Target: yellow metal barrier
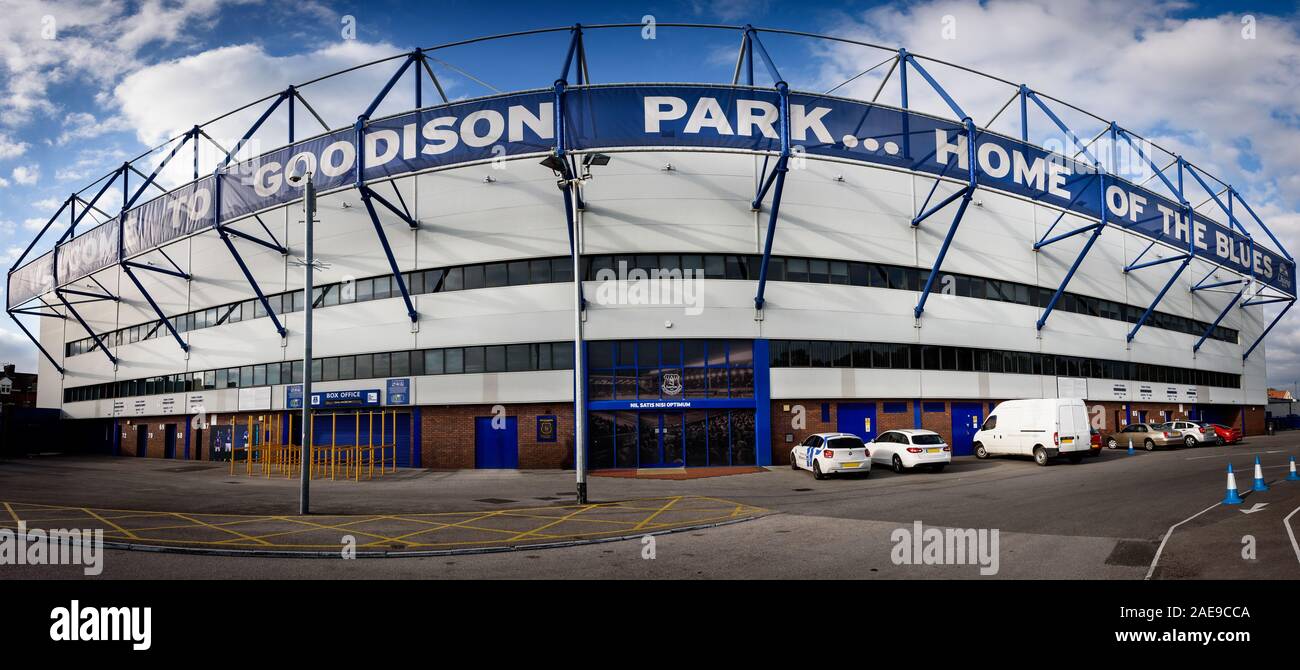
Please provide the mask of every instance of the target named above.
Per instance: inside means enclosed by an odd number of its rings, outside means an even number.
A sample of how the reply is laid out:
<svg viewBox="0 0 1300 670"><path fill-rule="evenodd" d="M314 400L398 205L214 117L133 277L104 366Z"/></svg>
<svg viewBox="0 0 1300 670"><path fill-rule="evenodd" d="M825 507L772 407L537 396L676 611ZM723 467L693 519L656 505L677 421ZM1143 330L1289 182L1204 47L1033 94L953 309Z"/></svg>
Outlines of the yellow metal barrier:
<svg viewBox="0 0 1300 670"><path fill-rule="evenodd" d="M330 413L330 444L316 446L314 438L314 424L308 427L309 458L308 471L311 478L348 479L359 481L364 470L367 479L373 479L377 470L380 476L396 472L396 442L398 411L374 411L365 411L367 432L363 443L361 436L361 412ZM261 475L268 478L274 475L293 477L302 471L301 448L293 444L294 416L288 413L288 431L284 429L284 415L273 413L265 416L247 416L245 423L246 432L243 446L238 445L238 419L231 417L230 475L234 475L237 467L242 467L245 476ZM339 444L337 431L340 415L353 417L354 430L352 444ZM290 438L286 441L281 438L286 435Z"/></svg>

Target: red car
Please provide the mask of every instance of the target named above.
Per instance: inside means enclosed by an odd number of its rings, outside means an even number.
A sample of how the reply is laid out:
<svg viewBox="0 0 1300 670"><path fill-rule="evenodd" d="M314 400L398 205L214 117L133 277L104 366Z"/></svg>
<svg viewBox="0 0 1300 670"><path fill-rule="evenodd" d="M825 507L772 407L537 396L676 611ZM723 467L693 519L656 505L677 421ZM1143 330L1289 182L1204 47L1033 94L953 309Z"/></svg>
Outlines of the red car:
<svg viewBox="0 0 1300 670"><path fill-rule="evenodd" d="M1235 444L1240 442L1242 438L1241 432L1237 429L1225 425L1203 422L1198 424L1204 432L1208 432L1212 430L1218 439L1220 444Z"/></svg>
<svg viewBox="0 0 1300 670"><path fill-rule="evenodd" d="M1092 457L1098 456L1100 454L1102 445L1101 434L1096 428L1090 428L1090 450L1088 455Z"/></svg>

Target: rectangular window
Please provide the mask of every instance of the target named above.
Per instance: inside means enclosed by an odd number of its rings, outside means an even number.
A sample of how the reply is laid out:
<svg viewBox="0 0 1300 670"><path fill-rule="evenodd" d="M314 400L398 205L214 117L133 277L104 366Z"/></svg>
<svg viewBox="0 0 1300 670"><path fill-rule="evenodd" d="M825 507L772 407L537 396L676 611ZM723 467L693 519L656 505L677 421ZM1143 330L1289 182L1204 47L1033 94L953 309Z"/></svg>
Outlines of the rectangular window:
<svg viewBox="0 0 1300 670"><path fill-rule="evenodd" d="M907 402L885 402L881 404L883 413L906 413L907 409Z"/></svg>
<svg viewBox="0 0 1300 670"><path fill-rule="evenodd" d="M922 405L922 411L928 413L940 413L946 411L946 404L943 402L924 402Z"/></svg>
<svg viewBox="0 0 1300 670"><path fill-rule="evenodd" d="M443 373L443 350L438 349L436 350L426 350L424 353L424 362L425 374L434 375L438 375Z"/></svg>
<svg viewBox="0 0 1300 670"><path fill-rule="evenodd" d="M369 354L363 354L355 356L355 379L368 379L374 377L373 357Z"/></svg>
<svg viewBox="0 0 1300 670"><path fill-rule="evenodd" d="M490 263L485 268L485 287L492 288L506 286L509 284L508 279L507 265L504 263Z"/></svg>
<svg viewBox="0 0 1300 670"><path fill-rule="evenodd" d="M481 373L485 371L485 355L483 347L479 346L477 347L466 347L464 357L464 373Z"/></svg>
<svg viewBox="0 0 1300 670"><path fill-rule="evenodd" d="M462 268L451 268L446 270L445 276L443 280L443 291L456 291L464 289L464 274Z"/></svg>
<svg viewBox="0 0 1300 670"><path fill-rule="evenodd" d="M373 373L373 377L388 377L391 373L391 355L388 353L378 353L372 355Z"/></svg>
<svg viewBox="0 0 1300 670"><path fill-rule="evenodd" d="M322 381L334 381L339 379L338 358L333 357L322 359L321 373L322 372Z"/></svg>
<svg viewBox="0 0 1300 670"><path fill-rule="evenodd" d="M509 345L506 349L506 371L526 371L532 368L530 356L531 345Z"/></svg>
<svg viewBox="0 0 1300 670"><path fill-rule="evenodd" d="M464 348L447 348L444 353L444 370L446 374L459 374L464 372Z"/></svg>
<svg viewBox="0 0 1300 670"><path fill-rule="evenodd" d="M463 268L463 272L464 288L467 290L484 288L485 282L484 268L480 265L472 265Z"/></svg>
<svg viewBox="0 0 1300 670"><path fill-rule="evenodd" d="M385 299L396 295L400 295L400 290L394 286L393 278L389 275L377 277L372 280L373 286L373 295L372 299L377 300Z"/></svg>
<svg viewBox="0 0 1300 670"><path fill-rule="evenodd" d="M506 265L507 285L514 286L529 284L529 278L528 265L527 261L512 261Z"/></svg>
<svg viewBox="0 0 1300 670"><path fill-rule="evenodd" d="M389 374L393 376L407 376L411 374L411 361L410 352L406 351L399 351L390 353L390 370Z"/></svg>

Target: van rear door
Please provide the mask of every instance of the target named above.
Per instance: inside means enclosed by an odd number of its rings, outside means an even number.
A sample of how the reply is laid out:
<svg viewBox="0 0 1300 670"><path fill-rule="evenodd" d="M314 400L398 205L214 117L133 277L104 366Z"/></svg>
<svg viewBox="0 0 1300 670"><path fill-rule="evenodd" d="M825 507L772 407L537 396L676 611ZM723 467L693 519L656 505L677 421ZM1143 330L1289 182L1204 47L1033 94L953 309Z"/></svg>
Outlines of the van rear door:
<svg viewBox="0 0 1300 670"><path fill-rule="evenodd" d="M1059 421L1057 430L1060 440L1060 448L1065 451L1074 450L1080 448L1079 442L1086 433L1087 420L1085 408L1080 404L1071 403L1059 405L1058 410ZM1082 448L1090 448L1085 443Z"/></svg>

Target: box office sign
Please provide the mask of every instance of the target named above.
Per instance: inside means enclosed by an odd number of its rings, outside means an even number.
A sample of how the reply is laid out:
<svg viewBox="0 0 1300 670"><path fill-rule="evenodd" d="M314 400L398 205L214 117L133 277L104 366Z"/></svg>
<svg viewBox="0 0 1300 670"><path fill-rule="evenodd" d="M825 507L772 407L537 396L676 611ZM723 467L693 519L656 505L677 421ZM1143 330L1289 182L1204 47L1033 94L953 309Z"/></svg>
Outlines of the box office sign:
<svg viewBox="0 0 1300 670"><path fill-rule="evenodd" d="M360 390L328 391L311 394L311 406L316 409L331 408L377 406L381 405L380 392L377 388L370 390Z"/></svg>

